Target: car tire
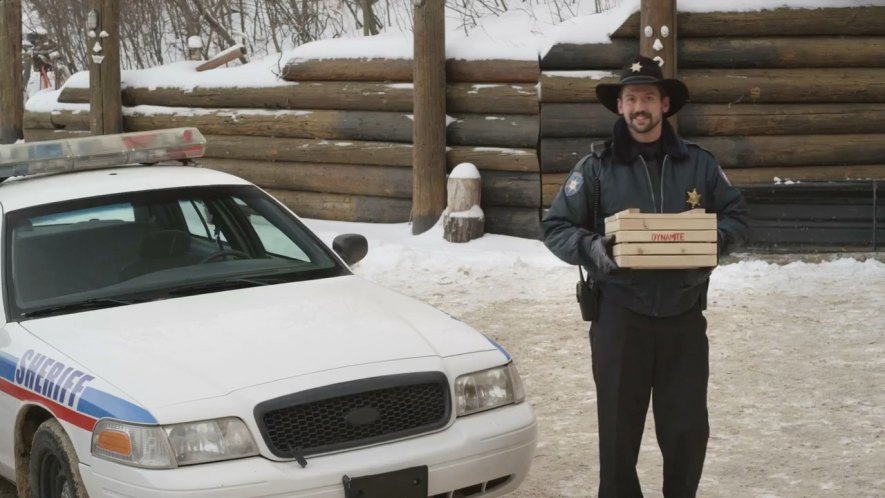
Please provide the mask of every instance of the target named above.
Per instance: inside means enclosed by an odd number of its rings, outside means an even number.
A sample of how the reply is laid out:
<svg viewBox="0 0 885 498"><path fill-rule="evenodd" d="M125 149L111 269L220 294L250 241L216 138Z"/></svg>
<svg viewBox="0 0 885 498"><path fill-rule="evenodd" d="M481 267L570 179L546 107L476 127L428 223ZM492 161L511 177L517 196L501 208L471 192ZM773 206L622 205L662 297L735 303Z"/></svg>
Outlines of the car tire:
<svg viewBox="0 0 885 498"><path fill-rule="evenodd" d="M32 498L89 498L79 472L79 461L72 444L58 421L54 419L49 419L41 424L35 433L31 447L30 466L30 482Z"/></svg>

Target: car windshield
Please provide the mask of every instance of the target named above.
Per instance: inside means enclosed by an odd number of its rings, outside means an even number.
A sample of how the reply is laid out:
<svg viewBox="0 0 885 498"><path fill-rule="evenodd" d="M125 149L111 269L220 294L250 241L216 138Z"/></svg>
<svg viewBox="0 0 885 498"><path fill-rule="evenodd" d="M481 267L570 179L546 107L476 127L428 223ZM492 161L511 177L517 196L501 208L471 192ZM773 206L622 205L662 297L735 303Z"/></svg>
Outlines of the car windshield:
<svg viewBox="0 0 885 498"><path fill-rule="evenodd" d="M237 288L330 277L349 273L308 229L267 195L254 186L204 186L196 187L136 192L62 202L9 212L5 220L5 292L8 315L15 319L24 319Z"/></svg>

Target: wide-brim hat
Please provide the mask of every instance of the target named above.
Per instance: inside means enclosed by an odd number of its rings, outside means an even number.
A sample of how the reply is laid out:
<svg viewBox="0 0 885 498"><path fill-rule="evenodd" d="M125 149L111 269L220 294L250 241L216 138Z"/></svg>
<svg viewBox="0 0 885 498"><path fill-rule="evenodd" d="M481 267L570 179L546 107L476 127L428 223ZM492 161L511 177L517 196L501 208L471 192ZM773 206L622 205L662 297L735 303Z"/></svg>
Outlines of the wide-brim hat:
<svg viewBox="0 0 885 498"><path fill-rule="evenodd" d="M670 100L669 110L664 114L665 118L676 114L684 105L688 101L689 93L687 86L679 80L664 78L660 67L657 62L647 57L639 56L621 73L621 77L619 83L608 83L598 84L595 89L598 100L608 109L614 113L619 115L617 102L622 88L627 85L650 84L658 85Z"/></svg>

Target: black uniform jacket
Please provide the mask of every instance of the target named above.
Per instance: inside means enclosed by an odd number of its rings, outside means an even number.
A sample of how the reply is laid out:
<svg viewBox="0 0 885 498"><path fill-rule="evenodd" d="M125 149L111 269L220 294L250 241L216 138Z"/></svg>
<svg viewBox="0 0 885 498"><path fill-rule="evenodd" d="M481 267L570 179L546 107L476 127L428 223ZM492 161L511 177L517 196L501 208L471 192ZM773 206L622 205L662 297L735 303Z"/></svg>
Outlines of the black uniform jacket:
<svg viewBox="0 0 885 498"><path fill-rule="evenodd" d="M629 208L637 208L646 213L678 213L694 208L689 202L689 192L700 194L698 207L717 214L717 225L720 241L720 255L746 242L749 231L746 205L738 190L731 185L711 153L677 136L667 121L663 121L662 139L665 156L660 162L660 183L654 186L646 164L633 144L625 122L622 117L615 123L613 138L602 151L597 151L584 158L575 166L542 222L545 244L554 254L567 263L584 266L597 282L604 299L610 299L640 314L652 316L674 316L699 304L704 307L711 268L683 270L640 270L620 269L608 276L596 270L589 256L590 242L604 234L604 218ZM594 178L599 178L600 208L595 223L590 218L594 205Z"/></svg>

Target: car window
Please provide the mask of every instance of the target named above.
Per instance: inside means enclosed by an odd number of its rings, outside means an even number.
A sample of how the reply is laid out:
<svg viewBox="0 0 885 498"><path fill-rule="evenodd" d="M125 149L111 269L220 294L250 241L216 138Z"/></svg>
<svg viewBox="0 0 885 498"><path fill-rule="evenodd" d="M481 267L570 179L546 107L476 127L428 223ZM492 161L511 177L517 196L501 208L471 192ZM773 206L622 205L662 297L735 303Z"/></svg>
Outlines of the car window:
<svg viewBox="0 0 885 498"><path fill-rule="evenodd" d="M263 246L265 251L275 256L284 257L304 261L309 261L308 255L279 229L260 213L256 212L241 199L235 198L234 200L245 216L249 218L250 223L254 228Z"/></svg>
<svg viewBox="0 0 885 498"><path fill-rule="evenodd" d="M56 313L73 312L84 302L88 307L163 299L219 290L238 285L269 285L341 275L349 273L319 240L298 220L261 190L251 186L209 186L136 192L96 198L81 199L9 212L6 216L5 298L10 315L25 319L47 312Z"/></svg>
<svg viewBox="0 0 885 498"><path fill-rule="evenodd" d="M213 221L204 201L199 199L190 199L188 200L180 200L179 204L190 234L196 237L201 237L207 239L212 239L217 238L222 241L226 242L223 235Z"/></svg>
<svg viewBox="0 0 885 498"><path fill-rule="evenodd" d="M94 221L134 221L134 210L132 205L127 203L111 205L100 206L67 212L63 212L42 216L36 217L30 220L32 226L59 225L79 222Z"/></svg>

